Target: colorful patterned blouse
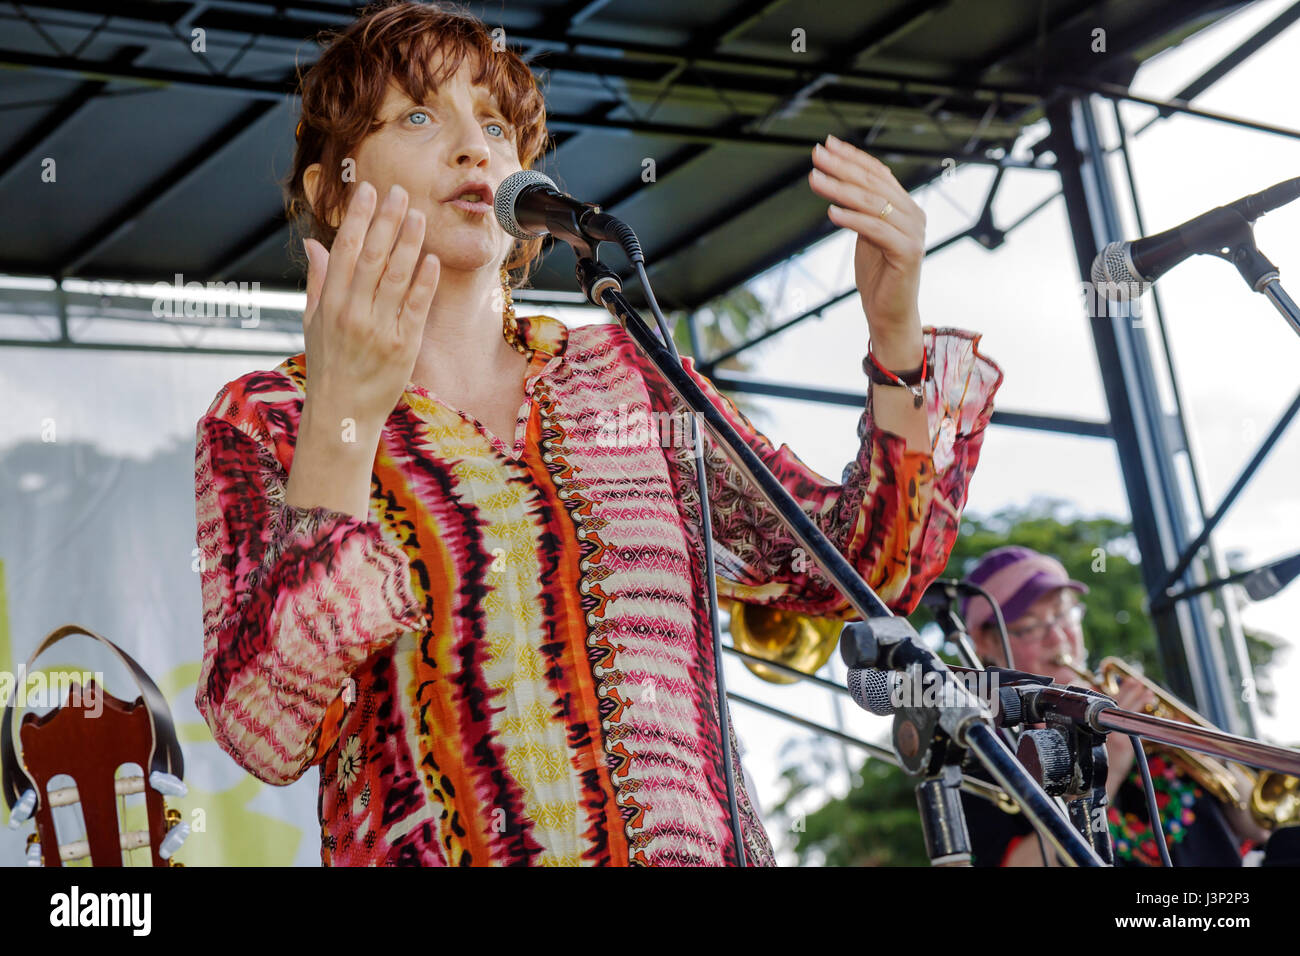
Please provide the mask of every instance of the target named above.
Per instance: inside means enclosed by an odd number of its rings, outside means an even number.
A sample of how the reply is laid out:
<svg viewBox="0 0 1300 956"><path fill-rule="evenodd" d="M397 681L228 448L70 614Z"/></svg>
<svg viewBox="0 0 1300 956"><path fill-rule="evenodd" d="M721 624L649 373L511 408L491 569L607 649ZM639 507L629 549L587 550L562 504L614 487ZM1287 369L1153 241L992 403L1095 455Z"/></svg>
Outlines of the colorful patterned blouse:
<svg viewBox="0 0 1300 956"><path fill-rule="evenodd" d="M518 319L530 356L523 405L510 443L411 383L386 422L374 462L369 520L283 503L304 396L304 354L225 385L197 427L196 488L205 638L196 702L219 745L265 783L286 785L317 764L324 865L724 865L738 862L727 811L689 416L621 327L612 323L570 329L550 316ZM777 449L685 359L689 372L840 550L895 612L910 613L949 555L1002 372L975 349L980 337L956 330L924 330L935 380L926 388L934 455L905 450L904 439L873 427L869 399L858 428L861 448L838 484L810 471L785 444ZM720 597L846 619L857 618L703 427ZM736 760L735 773L748 864L773 865L773 852Z"/></svg>

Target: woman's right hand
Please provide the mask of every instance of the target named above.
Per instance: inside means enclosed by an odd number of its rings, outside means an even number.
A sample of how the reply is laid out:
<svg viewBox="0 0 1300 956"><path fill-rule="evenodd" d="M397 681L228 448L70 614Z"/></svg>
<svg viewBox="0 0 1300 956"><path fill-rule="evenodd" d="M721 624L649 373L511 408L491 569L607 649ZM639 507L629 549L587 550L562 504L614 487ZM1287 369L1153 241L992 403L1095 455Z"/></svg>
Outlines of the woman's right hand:
<svg viewBox="0 0 1300 956"><path fill-rule="evenodd" d="M408 384L420 348L426 319L439 280L440 262L433 253L420 258L426 226L423 212L407 210L409 197L403 188L394 184L377 210L378 195L373 185L362 181L355 189L330 251L313 239L304 240L309 261L306 307L302 318L306 343L306 406L328 410L329 417L349 418L378 434Z"/></svg>

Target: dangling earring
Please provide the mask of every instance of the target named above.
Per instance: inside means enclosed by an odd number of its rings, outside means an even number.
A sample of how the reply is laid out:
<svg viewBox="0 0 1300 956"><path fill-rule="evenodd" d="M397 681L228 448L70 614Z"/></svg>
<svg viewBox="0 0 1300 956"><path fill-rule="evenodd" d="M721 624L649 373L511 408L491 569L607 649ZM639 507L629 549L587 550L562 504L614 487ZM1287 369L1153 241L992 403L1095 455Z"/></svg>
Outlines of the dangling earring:
<svg viewBox="0 0 1300 956"><path fill-rule="evenodd" d="M505 339L511 346L522 354L526 355L528 350L526 344L521 337L518 323L513 305L509 275L506 269L502 268L500 273L503 295L503 335Z"/></svg>

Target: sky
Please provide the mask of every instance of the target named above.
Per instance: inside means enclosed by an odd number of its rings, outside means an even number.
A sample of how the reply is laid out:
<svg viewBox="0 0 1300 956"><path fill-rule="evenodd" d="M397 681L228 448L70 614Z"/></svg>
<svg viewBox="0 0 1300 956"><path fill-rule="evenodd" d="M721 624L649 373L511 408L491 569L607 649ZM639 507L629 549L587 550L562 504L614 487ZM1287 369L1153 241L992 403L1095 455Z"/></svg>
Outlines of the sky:
<svg viewBox="0 0 1300 956"><path fill-rule="evenodd" d="M997 409L1104 420L1106 408L1092 342L1082 308L1061 198L1017 230L995 254L967 239L925 260L921 286L922 321L982 332L981 348L1007 375L996 401ZM1300 339L1262 296L1250 292L1229 263L1197 256L1171 271L1158 285L1208 501L1213 509L1293 396L1300 378ZM193 441L195 423L221 385L256 367L272 368L279 359L9 349L0 355L0 382L8 412L0 421L0 449L33 436L32 423L56 414L67 434L95 441L106 451L143 458L177 441ZM1298 174L1300 142L1181 115L1158 123L1130 143L1147 232L1161 231L1211 208ZM969 513L985 514L1041 496L1065 499L1081 515L1129 516L1116 454L1111 442L990 426L966 504ZM1219 529L1218 545L1250 567L1300 550L1300 435L1292 424ZM856 296L748 353L755 378L866 391L860 366L868 331ZM857 409L746 395L754 422L777 446L786 442L810 468L836 480L857 451ZM1293 77L1300 54L1300 27L1294 26L1196 100L1196 106L1300 129L1300 100L1278 77ZM850 286L853 235L842 232L751 284L773 313L783 318ZM1137 93L1166 97L1285 8L1284 2L1260 2L1145 65L1133 83ZM1276 669L1277 713L1260 721L1261 736L1300 745L1299 584L1242 612L1245 625L1282 636L1289 646ZM735 703L733 714L760 804L766 812L781 797L780 767L811 754L808 732ZM888 721L863 714L821 689L764 684L729 657L728 688L877 742L888 735ZM929 245L969 226L993 175L986 167L962 167L953 178L914 194L927 213ZM1293 298L1300 296L1300 202L1267 215L1255 225L1259 248L1277 264ZM1052 172L1010 170L993 208L998 225L1006 225L1058 187ZM845 763L857 766L862 754L831 747L837 770L801 805L805 809L849 786ZM606 319L595 310L547 309L571 325ZM1128 103L1120 111L1130 129L1152 116L1153 109ZM791 836L769 815L774 844L787 849ZM290 337L284 355L301 350L301 339ZM834 660L828 674L843 682L842 667ZM1140 235L1130 215L1124 237ZM104 367L111 362L111 386L103 386Z"/></svg>

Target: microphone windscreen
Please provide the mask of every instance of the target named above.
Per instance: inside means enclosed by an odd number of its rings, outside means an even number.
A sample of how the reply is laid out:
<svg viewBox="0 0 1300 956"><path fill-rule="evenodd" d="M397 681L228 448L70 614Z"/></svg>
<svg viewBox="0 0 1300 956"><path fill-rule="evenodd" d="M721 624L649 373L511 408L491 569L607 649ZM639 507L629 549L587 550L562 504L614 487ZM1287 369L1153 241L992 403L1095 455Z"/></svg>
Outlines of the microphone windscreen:
<svg viewBox="0 0 1300 956"><path fill-rule="evenodd" d="M894 672L886 672L876 668L849 668L847 683L851 697L858 705L876 716L892 716L895 711L891 693L891 686L897 676Z"/></svg>
<svg viewBox="0 0 1300 956"><path fill-rule="evenodd" d="M548 176L533 170L520 170L504 179L496 191L494 202L495 217L503 230L513 237L524 240L537 238L539 234L525 229L518 221L516 210L516 201L520 194L529 189L541 186L559 192L558 187Z"/></svg>
<svg viewBox="0 0 1300 956"><path fill-rule="evenodd" d="M1114 302L1127 302L1137 298L1145 291L1142 287L1142 277L1137 274L1130 257L1130 244L1122 241L1116 241L1108 244L1100 251L1094 260L1091 268L1092 294L1104 300Z"/></svg>
<svg viewBox="0 0 1300 956"><path fill-rule="evenodd" d="M1247 593L1252 601L1261 601L1273 596L1281 589L1281 585L1271 567L1267 567L1256 570L1246 577L1242 582Z"/></svg>

